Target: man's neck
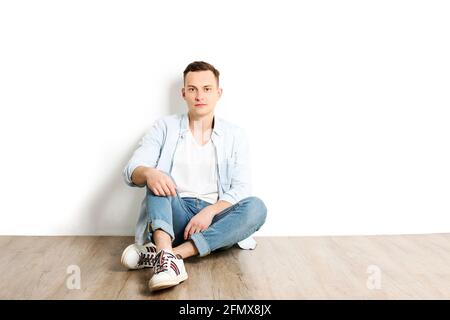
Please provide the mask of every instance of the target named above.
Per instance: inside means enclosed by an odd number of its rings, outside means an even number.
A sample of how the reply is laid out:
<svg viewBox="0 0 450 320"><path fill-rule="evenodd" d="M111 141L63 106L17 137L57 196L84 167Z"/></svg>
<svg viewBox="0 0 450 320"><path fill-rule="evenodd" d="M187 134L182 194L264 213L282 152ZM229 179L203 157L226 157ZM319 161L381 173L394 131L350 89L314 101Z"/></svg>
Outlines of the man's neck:
<svg viewBox="0 0 450 320"><path fill-rule="evenodd" d="M196 128L201 128L202 132L213 129L212 128L214 116L214 114L213 113L206 115L202 117L193 117L189 112L188 114L189 122L189 126L191 130L198 129Z"/></svg>
<svg viewBox="0 0 450 320"><path fill-rule="evenodd" d="M198 141L202 143L209 140L210 137L212 132L214 116L214 113L209 114L201 117L194 117L189 113L188 112L189 123L189 127L191 131L196 139Z"/></svg>

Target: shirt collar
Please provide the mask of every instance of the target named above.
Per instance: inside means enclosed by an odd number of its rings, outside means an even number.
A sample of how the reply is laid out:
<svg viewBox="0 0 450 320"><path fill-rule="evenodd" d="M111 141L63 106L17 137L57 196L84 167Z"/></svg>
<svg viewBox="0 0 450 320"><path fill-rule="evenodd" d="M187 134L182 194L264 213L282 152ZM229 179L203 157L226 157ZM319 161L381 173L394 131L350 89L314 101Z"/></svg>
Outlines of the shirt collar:
<svg viewBox="0 0 450 320"><path fill-rule="evenodd" d="M221 119L214 115L213 122L213 134L220 135L223 133L223 127ZM189 129L189 118L187 113L183 113L185 114L182 114L180 126L181 126L181 134L185 134Z"/></svg>

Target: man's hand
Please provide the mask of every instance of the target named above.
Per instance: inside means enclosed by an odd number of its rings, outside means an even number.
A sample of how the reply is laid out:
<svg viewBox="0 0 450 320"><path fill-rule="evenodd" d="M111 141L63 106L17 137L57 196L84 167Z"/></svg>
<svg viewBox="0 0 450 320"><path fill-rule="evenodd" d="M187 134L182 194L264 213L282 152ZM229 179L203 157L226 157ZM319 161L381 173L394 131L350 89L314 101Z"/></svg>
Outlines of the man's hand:
<svg viewBox="0 0 450 320"><path fill-rule="evenodd" d="M185 229L184 236L184 240L187 240L192 234L206 230L210 226L215 215L219 214L225 209L231 206L231 203L223 200L220 200L214 204L205 207L192 218L188 224Z"/></svg>
<svg viewBox="0 0 450 320"><path fill-rule="evenodd" d="M216 212L214 207L211 205L204 208L193 217L189 222L185 229L184 234L184 240L186 240L194 233L206 230L211 224Z"/></svg>
<svg viewBox="0 0 450 320"><path fill-rule="evenodd" d="M176 196L176 186L170 177L164 173L159 170L153 168L149 168L146 172L147 184L148 188L157 196Z"/></svg>

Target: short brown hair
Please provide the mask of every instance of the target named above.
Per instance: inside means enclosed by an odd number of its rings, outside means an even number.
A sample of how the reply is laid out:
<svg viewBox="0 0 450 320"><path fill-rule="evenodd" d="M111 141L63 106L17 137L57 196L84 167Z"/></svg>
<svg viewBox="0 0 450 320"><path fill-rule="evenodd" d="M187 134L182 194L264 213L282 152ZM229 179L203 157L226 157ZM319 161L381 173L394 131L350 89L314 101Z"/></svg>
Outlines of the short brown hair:
<svg viewBox="0 0 450 320"><path fill-rule="evenodd" d="M206 71L209 70L213 72L217 82L217 86L219 86L219 80L220 72L212 65L206 62L202 61L194 61L187 66L183 73L183 79L185 84L185 79L188 72L202 71Z"/></svg>

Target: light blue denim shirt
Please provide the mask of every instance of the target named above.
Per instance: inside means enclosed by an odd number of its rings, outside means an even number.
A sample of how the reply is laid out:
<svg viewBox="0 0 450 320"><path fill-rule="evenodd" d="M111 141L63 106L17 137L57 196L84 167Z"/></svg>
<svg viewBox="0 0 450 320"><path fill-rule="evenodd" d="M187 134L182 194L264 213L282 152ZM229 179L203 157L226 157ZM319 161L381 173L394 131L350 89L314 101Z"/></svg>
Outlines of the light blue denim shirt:
<svg viewBox="0 0 450 320"><path fill-rule="evenodd" d="M234 204L251 195L251 173L249 161L249 150L248 141L244 130L237 126L214 115L214 125L211 137L212 142L215 148L218 179L218 200L224 200ZM135 168L139 166L152 167L171 174L176 147L180 139L184 139L189 129L189 121L187 113L165 116L156 121L142 139L123 171L124 180L130 187L145 187L145 185L138 186L131 181L131 176ZM150 240L148 232L148 218L146 214L145 197L141 205L135 236L136 243L142 244Z"/></svg>

